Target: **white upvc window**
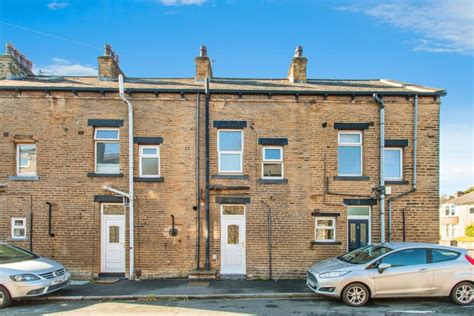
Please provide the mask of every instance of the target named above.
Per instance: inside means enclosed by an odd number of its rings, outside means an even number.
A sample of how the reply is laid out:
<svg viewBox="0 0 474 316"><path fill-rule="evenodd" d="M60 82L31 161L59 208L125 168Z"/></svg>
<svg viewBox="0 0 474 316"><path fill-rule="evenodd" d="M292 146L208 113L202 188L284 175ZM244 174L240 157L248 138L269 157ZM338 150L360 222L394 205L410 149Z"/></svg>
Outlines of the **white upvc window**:
<svg viewBox="0 0 474 316"><path fill-rule="evenodd" d="M445 216L449 216L450 214L450 207L451 206L447 205L445 207Z"/></svg>
<svg viewBox="0 0 474 316"><path fill-rule="evenodd" d="M26 237L26 218L20 218L14 217L16 218L11 218L11 238L17 240L25 239Z"/></svg>
<svg viewBox="0 0 474 316"><path fill-rule="evenodd" d="M283 146L264 146L262 152L262 179L283 179L284 177L283 149Z"/></svg>
<svg viewBox="0 0 474 316"><path fill-rule="evenodd" d="M17 176L36 176L36 144L17 144L16 149L16 154Z"/></svg>
<svg viewBox="0 0 474 316"><path fill-rule="evenodd" d="M445 224L445 233L447 238L454 238L456 235L456 228L457 228L455 224Z"/></svg>
<svg viewBox="0 0 474 316"><path fill-rule="evenodd" d="M160 177L160 146L156 145L139 145L139 173L140 177Z"/></svg>
<svg viewBox="0 0 474 316"><path fill-rule="evenodd" d="M338 133L338 176L362 176L363 165L362 160L363 155L362 144L362 131L342 131Z"/></svg>
<svg viewBox="0 0 474 316"><path fill-rule="evenodd" d="M384 155L384 178L387 180L403 180L403 148L385 148Z"/></svg>
<svg viewBox="0 0 474 316"><path fill-rule="evenodd" d="M315 241L322 242L331 242L336 241L336 218L334 217L316 217L315 220Z"/></svg>
<svg viewBox="0 0 474 316"><path fill-rule="evenodd" d="M95 173L116 174L120 173L120 165L119 161L120 151L119 137L120 137L119 129L115 128L96 128L94 136L95 144Z"/></svg>
<svg viewBox="0 0 474 316"><path fill-rule="evenodd" d="M218 139L217 143L218 151L218 173L243 173L243 130L227 130L218 130Z"/></svg>

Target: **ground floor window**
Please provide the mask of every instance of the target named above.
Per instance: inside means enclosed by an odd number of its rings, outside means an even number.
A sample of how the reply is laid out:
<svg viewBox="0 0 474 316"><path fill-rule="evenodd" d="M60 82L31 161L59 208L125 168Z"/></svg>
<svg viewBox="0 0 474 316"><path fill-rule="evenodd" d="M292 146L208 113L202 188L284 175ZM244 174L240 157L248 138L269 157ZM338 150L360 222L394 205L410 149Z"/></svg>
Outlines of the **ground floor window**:
<svg viewBox="0 0 474 316"><path fill-rule="evenodd" d="M315 220L315 241L327 242L331 242L336 240L336 221L335 217L316 217Z"/></svg>
<svg viewBox="0 0 474 316"><path fill-rule="evenodd" d="M12 239L17 239L15 240L21 239L25 239L26 237L26 218L12 218L11 221L11 229Z"/></svg>
<svg viewBox="0 0 474 316"><path fill-rule="evenodd" d="M451 238L455 237L456 233L456 225L454 224L445 224L444 227L444 231L445 235L447 238Z"/></svg>

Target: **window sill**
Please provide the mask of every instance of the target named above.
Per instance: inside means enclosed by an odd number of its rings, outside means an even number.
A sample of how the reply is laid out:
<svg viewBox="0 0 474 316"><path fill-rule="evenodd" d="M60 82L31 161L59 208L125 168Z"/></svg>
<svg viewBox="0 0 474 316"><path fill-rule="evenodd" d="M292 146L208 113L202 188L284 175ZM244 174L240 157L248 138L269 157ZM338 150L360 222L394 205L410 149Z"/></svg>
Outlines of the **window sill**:
<svg viewBox="0 0 474 316"><path fill-rule="evenodd" d="M334 176L334 180L339 181L367 181L371 179L367 176Z"/></svg>
<svg viewBox="0 0 474 316"><path fill-rule="evenodd" d="M286 184L288 183L288 179L265 179L261 178L259 179L258 180L258 184Z"/></svg>
<svg viewBox="0 0 474 316"><path fill-rule="evenodd" d="M386 184L393 185L408 185L409 183L409 181L407 180L385 180L385 184L388 185Z"/></svg>
<svg viewBox="0 0 474 316"><path fill-rule="evenodd" d="M11 181L39 181L40 177L38 176L10 176L9 179Z"/></svg>
<svg viewBox="0 0 474 316"><path fill-rule="evenodd" d="M249 179L249 175L233 174L217 174L210 177L213 179L241 179L245 180Z"/></svg>
<svg viewBox="0 0 474 316"><path fill-rule="evenodd" d="M122 177L125 175L122 173L114 174L100 173L96 173L92 172L87 174L88 177Z"/></svg>
<svg viewBox="0 0 474 316"><path fill-rule="evenodd" d="M134 180L136 182L164 182L164 177L135 177Z"/></svg>
<svg viewBox="0 0 474 316"><path fill-rule="evenodd" d="M313 241L315 240L311 241L311 245L342 245L342 242L340 241L327 241L329 242L321 241Z"/></svg>

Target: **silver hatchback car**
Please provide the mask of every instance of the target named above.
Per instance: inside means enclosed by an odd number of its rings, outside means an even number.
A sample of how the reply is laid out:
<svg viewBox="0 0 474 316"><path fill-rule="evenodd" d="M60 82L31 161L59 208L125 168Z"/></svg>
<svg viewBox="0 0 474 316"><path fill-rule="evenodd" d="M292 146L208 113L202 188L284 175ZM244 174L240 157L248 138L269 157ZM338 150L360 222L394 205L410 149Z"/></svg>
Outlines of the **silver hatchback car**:
<svg viewBox="0 0 474 316"><path fill-rule="evenodd" d="M342 299L345 304L356 307L362 306L371 298L394 297L441 296L449 296L456 303L460 305L467 305L472 304L474 297L474 259L469 256L466 250L460 248L420 243L390 243L370 245L353 251L341 256L320 262L311 267L307 275L307 284L311 290L320 295Z"/></svg>
<svg viewBox="0 0 474 316"><path fill-rule="evenodd" d="M34 254L21 248L4 243L0 243L0 308L8 307L14 299L41 295L55 291L65 287L70 283L70 274L62 265L57 262Z"/></svg>

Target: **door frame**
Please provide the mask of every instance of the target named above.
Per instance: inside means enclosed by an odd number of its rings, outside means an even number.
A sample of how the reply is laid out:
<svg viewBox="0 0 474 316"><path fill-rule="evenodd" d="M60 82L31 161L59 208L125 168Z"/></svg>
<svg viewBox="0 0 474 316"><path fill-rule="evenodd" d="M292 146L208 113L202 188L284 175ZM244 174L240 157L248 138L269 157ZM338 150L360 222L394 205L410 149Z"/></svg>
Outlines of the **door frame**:
<svg viewBox="0 0 474 316"><path fill-rule="evenodd" d="M124 205L121 203L100 203L100 217L101 215L100 224L100 234L101 238L100 242L101 256L100 264L101 268L101 273L125 273L126 265L126 249L125 245L126 241L126 224L125 209L123 215L103 215L104 205ZM106 271L105 266L105 252L106 248L105 244L107 231L104 228L105 222L104 218L113 219L122 219L123 221L124 238L123 267L123 271L119 272L115 271L111 272L112 271Z"/></svg>
<svg viewBox="0 0 474 316"><path fill-rule="evenodd" d="M347 221L346 225L347 229L346 233L347 247L347 251L349 251L349 242L350 238L349 231L349 220L368 220L368 233L369 237L368 240L368 244L372 244L372 222L371 218L372 212L372 207L369 205L348 205L350 206L346 206L346 213L348 207L355 208L369 208L369 215L351 215L347 214Z"/></svg>
<svg viewBox="0 0 474 316"><path fill-rule="evenodd" d="M242 224L243 232L244 230L243 239L244 244L243 247L243 275L246 275L247 268L246 263L246 242L247 244L246 235L246 204L220 204L220 213L221 217L220 228L221 233L220 236L220 271L222 275L222 270L224 259L223 261L224 254L223 249L224 243L227 237L223 235L224 219L229 218L239 218L243 219ZM225 206L243 206L244 214L242 215L223 215L223 210ZM242 273L223 273L225 275L240 274Z"/></svg>

